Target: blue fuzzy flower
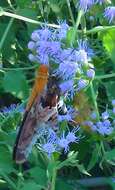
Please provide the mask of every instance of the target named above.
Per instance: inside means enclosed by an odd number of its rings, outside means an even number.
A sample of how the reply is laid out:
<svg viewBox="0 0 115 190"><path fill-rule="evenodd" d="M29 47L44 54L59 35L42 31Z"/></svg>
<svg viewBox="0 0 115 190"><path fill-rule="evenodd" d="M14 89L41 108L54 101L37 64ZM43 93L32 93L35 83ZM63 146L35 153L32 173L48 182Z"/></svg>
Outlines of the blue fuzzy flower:
<svg viewBox="0 0 115 190"><path fill-rule="evenodd" d="M102 119L105 120L109 118L109 115L107 111L106 111L102 113Z"/></svg>
<svg viewBox="0 0 115 190"><path fill-rule="evenodd" d="M109 22L110 23L113 21L115 21L115 6L110 6L106 8L104 14L104 15L107 19Z"/></svg>
<svg viewBox="0 0 115 190"><path fill-rule="evenodd" d="M89 10L95 2L94 0L79 0L79 8L83 10L85 12Z"/></svg>

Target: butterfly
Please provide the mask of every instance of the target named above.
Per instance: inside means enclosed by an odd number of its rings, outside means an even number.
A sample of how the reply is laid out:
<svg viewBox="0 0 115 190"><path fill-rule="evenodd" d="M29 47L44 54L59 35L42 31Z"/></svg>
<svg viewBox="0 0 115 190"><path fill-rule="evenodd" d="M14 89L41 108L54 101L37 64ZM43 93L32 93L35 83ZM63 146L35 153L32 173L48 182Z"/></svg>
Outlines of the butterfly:
<svg viewBox="0 0 115 190"><path fill-rule="evenodd" d="M66 108L62 105L59 105L61 92L60 90L58 78L52 75L49 75L49 69L47 65L40 65L39 69L38 69L31 95L27 104L22 122L17 136L13 151L13 160L18 164L22 164L27 161L29 147L32 148L31 143L35 137L38 129L40 127L42 127L42 125L47 125L50 121L50 125L53 127L57 121L58 111L58 109L60 113L62 112L66 112L66 110L62 111L61 107L62 107Z"/></svg>

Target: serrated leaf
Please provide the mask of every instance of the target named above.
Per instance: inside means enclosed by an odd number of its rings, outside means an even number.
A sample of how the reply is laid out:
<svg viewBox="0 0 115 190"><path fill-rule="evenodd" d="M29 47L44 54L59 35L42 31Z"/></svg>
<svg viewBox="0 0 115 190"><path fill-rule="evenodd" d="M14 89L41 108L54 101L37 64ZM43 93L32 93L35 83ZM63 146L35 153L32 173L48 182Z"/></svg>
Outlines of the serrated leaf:
<svg viewBox="0 0 115 190"><path fill-rule="evenodd" d="M28 97L28 92L29 94L28 88L29 90L28 86L25 76L23 73L24 72L18 71L9 71L5 73L5 76L3 80L3 86L5 91L8 92L9 92L18 97L18 98L25 99Z"/></svg>

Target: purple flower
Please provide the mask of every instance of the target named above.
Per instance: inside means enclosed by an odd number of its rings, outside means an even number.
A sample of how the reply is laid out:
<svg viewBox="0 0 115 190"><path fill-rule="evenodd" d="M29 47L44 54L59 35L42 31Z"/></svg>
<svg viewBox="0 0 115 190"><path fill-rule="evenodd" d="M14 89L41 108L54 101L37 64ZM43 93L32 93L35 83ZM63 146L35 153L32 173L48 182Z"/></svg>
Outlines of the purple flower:
<svg viewBox="0 0 115 190"><path fill-rule="evenodd" d="M78 82L78 90L84 89L87 85L87 81L83 79L80 79Z"/></svg>
<svg viewBox="0 0 115 190"><path fill-rule="evenodd" d="M115 107L115 99L113 99L112 102L113 107Z"/></svg>
<svg viewBox="0 0 115 190"><path fill-rule="evenodd" d="M87 69L87 77L91 79L93 79L95 75L95 71L93 69L89 69L88 71Z"/></svg>
<svg viewBox="0 0 115 190"><path fill-rule="evenodd" d="M111 126L111 122L110 121L106 119L106 120L103 121L103 125L108 128L109 127Z"/></svg>
<svg viewBox="0 0 115 190"><path fill-rule="evenodd" d="M79 127L74 128L71 132L69 132L66 137L66 138L70 144L71 143L76 142L76 143L79 142L80 138L80 137L75 136L75 134L79 129Z"/></svg>
<svg viewBox="0 0 115 190"><path fill-rule="evenodd" d="M83 64L87 64L88 62L87 52L83 49L82 49L78 51L76 51L76 59L78 62L82 62Z"/></svg>
<svg viewBox="0 0 115 190"><path fill-rule="evenodd" d="M18 112L22 113L24 110L24 108L22 106L14 104L11 104L9 107L5 107L2 109L1 110L2 113L5 114L9 114L14 112Z"/></svg>
<svg viewBox="0 0 115 190"><path fill-rule="evenodd" d="M33 50L34 50L36 46L35 43L36 42L30 41L28 44L28 49Z"/></svg>
<svg viewBox="0 0 115 190"><path fill-rule="evenodd" d="M58 144L60 148L64 149L65 153L69 150L69 142L64 136L64 132L62 136L62 137L58 139Z"/></svg>
<svg viewBox="0 0 115 190"><path fill-rule="evenodd" d="M50 156L52 156L50 155L56 151L54 144L53 144L50 142L47 143L43 145L42 144L43 151L44 151Z"/></svg>
<svg viewBox="0 0 115 190"><path fill-rule="evenodd" d="M109 115L107 111L106 111L102 113L102 119L105 120L109 118Z"/></svg>
<svg viewBox="0 0 115 190"><path fill-rule="evenodd" d="M115 114L115 108L114 106L112 112L113 110L113 114Z"/></svg>
<svg viewBox="0 0 115 190"><path fill-rule="evenodd" d="M59 75L63 77L63 79L67 79L65 80L73 78L75 75L77 71L78 67L78 66L77 62L65 61L61 63L60 63L57 73L58 71Z"/></svg>
<svg viewBox="0 0 115 190"><path fill-rule="evenodd" d="M28 57L31 62L33 62L37 61L36 57L32 54L29 54Z"/></svg>
<svg viewBox="0 0 115 190"><path fill-rule="evenodd" d="M61 84L60 85L61 91L64 93L68 91L72 91L73 93L74 89L74 86L73 88L74 84L73 80L69 80L67 81L66 81Z"/></svg>
<svg viewBox="0 0 115 190"><path fill-rule="evenodd" d="M84 125L91 127L93 126L93 122L91 121L85 121L81 124Z"/></svg>
<svg viewBox="0 0 115 190"><path fill-rule="evenodd" d="M83 10L85 12L90 8L92 8L90 7L94 4L94 0L80 0L79 4L79 8Z"/></svg>
<svg viewBox="0 0 115 190"><path fill-rule="evenodd" d="M91 119L95 120L97 117L97 116L96 112L93 111L90 116Z"/></svg>
<svg viewBox="0 0 115 190"><path fill-rule="evenodd" d="M46 41L51 38L52 38L52 34L50 30L48 30L50 29L46 27L42 29L41 28L38 32L40 37L40 40L42 40Z"/></svg>
<svg viewBox="0 0 115 190"><path fill-rule="evenodd" d="M104 16L108 19L109 23L112 23L110 22L115 21L115 6L110 6L106 8L104 14Z"/></svg>
<svg viewBox="0 0 115 190"><path fill-rule="evenodd" d="M60 25L60 29L58 31L58 38L61 39L62 39L66 37L67 31L69 27L67 23L66 22L66 21L59 23Z"/></svg>
<svg viewBox="0 0 115 190"><path fill-rule="evenodd" d="M39 38L38 30L36 30L32 33L31 38L32 40L36 42L37 41L41 38Z"/></svg>
<svg viewBox="0 0 115 190"><path fill-rule="evenodd" d="M106 0L97 0L96 3L99 3L101 5L106 2L104 1Z"/></svg>
<svg viewBox="0 0 115 190"><path fill-rule="evenodd" d="M109 120L105 120L104 122L97 122L97 132L98 132L102 135L110 135L113 131L113 127L112 129L111 124Z"/></svg>

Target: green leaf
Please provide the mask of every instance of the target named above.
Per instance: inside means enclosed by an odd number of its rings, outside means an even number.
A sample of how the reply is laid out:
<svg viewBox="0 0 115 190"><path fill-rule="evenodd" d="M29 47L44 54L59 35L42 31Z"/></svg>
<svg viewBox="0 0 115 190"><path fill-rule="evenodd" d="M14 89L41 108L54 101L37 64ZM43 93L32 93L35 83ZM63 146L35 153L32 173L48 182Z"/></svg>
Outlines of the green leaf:
<svg viewBox="0 0 115 190"><path fill-rule="evenodd" d="M28 180L30 181L26 181L24 185L21 189L22 190L41 190L41 186L36 183L35 182L31 180L32 181Z"/></svg>
<svg viewBox="0 0 115 190"><path fill-rule="evenodd" d="M110 151L107 151L105 154L105 159L108 160L113 160L114 159L115 161L115 149L114 149Z"/></svg>
<svg viewBox="0 0 115 190"><path fill-rule="evenodd" d="M11 154L8 149L4 146L0 146L0 153L1 151L0 158L0 173L2 173L3 172L8 174L14 171L13 165L12 161Z"/></svg>
<svg viewBox="0 0 115 190"><path fill-rule="evenodd" d="M62 190L60 189L67 190L73 190L73 187L70 185L66 183L68 182L64 182L66 181L59 179L61 180L57 180L56 183L56 190Z"/></svg>
<svg viewBox="0 0 115 190"><path fill-rule="evenodd" d="M88 171L92 169L98 161L99 157L99 154L101 147L98 146L100 145L97 145L94 150L92 154L92 156L88 165L87 169Z"/></svg>
<svg viewBox="0 0 115 190"><path fill-rule="evenodd" d="M107 95L109 99L109 101L110 101L115 98L115 90L112 89L115 89L115 82L111 81L110 81L106 83L105 82L106 92L107 90Z"/></svg>
<svg viewBox="0 0 115 190"><path fill-rule="evenodd" d="M33 178L36 183L39 183L39 185L44 186L48 183L47 182L46 170L43 169L39 167L35 167L29 170L29 175L30 173L31 178Z"/></svg>
<svg viewBox="0 0 115 190"><path fill-rule="evenodd" d="M28 86L25 76L23 73L24 72L18 71L9 71L5 73L5 76L3 80L3 86L5 91L8 92L9 92L18 97L18 98L25 99L28 97L29 92L28 88L29 90Z"/></svg>
<svg viewBox="0 0 115 190"><path fill-rule="evenodd" d="M108 52L110 56L110 57L114 64L115 64L115 29L112 29L108 31L102 35L103 43L104 46Z"/></svg>

